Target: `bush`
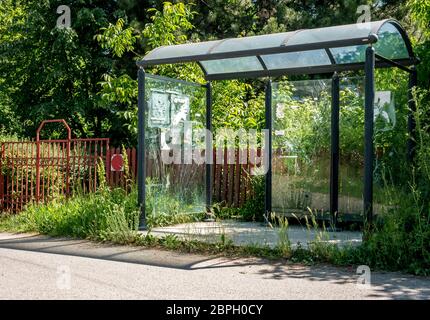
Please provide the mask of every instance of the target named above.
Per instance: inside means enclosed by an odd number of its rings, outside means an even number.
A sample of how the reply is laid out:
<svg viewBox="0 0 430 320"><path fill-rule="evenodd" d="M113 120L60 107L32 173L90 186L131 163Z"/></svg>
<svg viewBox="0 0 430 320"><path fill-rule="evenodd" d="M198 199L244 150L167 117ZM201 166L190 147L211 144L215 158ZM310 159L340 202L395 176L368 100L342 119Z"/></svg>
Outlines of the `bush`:
<svg viewBox="0 0 430 320"><path fill-rule="evenodd" d="M265 205L265 180L264 175L257 175L249 177L251 184L251 191L248 195L248 198L243 205L239 210L239 214L247 221L264 221Z"/></svg>
<svg viewBox="0 0 430 320"><path fill-rule="evenodd" d="M408 186L409 190L408 194L390 194L392 202L396 204L393 208L384 213L380 222L374 228L373 232L367 234L367 240L358 248L345 251L339 261L343 263L364 264L386 270L400 270L419 275L430 275L430 142L430 126L427 119L430 112L429 93L421 91L416 93L417 109L415 113L417 144L415 162Z"/></svg>
<svg viewBox="0 0 430 320"><path fill-rule="evenodd" d="M31 205L24 211L20 214L12 218L12 223L20 225L20 231L34 231L55 236L67 236L106 241L107 240L122 243L133 241L135 235L138 227L139 219L139 212L136 202L136 191L134 190L128 194L123 189L117 189L111 190L103 188L92 194L76 196L70 199L57 199L47 204L39 205Z"/></svg>

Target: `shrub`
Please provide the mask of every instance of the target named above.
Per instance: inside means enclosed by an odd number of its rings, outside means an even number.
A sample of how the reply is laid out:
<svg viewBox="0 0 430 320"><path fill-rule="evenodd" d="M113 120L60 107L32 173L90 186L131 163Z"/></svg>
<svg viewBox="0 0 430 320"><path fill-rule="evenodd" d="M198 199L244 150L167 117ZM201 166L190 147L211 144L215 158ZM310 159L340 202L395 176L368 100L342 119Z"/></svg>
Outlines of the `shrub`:
<svg viewBox="0 0 430 320"><path fill-rule="evenodd" d="M111 190L102 188L93 194L75 196L67 200L59 198L43 205L31 205L24 211L20 214L12 218L14 222L20 225L21 231L34 231L55 236L67 236L106 241L107 240L121 243L132 242L138 228L139 218L139 213L136 203L136 193L135 189L128 194L120 188Z"/></svg>
<svg viewBox="0 0 430 320"><path fill-rule="evenodd" d="M390 194L391 200L396 205L383 214L382 218L371 233L367 233L367 240L358 248L345 251L338 262L343 263L366 264L380 269L391 270L401 270L420 275L430 275L430 155L430 126L427 121L430 110L430 106L428 92L418 91L416 95L417 109L415 113L417 140L416 156L410 181L407 185L410 191L406 194Z"/></svg>
<svg viewBox="0 0 430 320"><path fill-rule="evenodd" d="M251 183L251 191L248 196L248 198L243 205L239 210L239 214L247 221L264 221L265 205L265 182L264 175L257 175L248 177Z"/></svg>

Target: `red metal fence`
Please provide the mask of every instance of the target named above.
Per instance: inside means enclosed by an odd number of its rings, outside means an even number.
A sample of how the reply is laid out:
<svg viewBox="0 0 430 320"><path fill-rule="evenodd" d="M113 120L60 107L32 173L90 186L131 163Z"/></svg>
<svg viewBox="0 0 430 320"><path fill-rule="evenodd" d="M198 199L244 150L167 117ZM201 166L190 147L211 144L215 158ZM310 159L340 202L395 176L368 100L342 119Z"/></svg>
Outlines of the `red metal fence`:
<svg viewBox="0 0 430 320"><path fill-rule="evenodd" d="M37 131L36 141L0 142L0 211L16 212L22 210L25 204L29 202L45 202L59 195L67 196L74 192L92 192L96 190L99 182L97 167L101 162L102 166L106 161L106 153L109 148L109 139L71 139L71 131L65 120L50 120L42 122ZM55 123L63 123L67 131L67 139L47 140L40 140L40 132L46 123Z"/></svg>
<svg viewBox="0 0 430 320"><path fill-rule="evenodd" d="M21 211L23 206L30 201L45 202L59 195L67 196L74 192L91 192L96 190L98 185L97 167L100 162L104 163L109 143L109 139L73 139L69 140L48 140L36 142L32 141L14 142L7 142L1 143L0 168L0 211Z"/></svg>

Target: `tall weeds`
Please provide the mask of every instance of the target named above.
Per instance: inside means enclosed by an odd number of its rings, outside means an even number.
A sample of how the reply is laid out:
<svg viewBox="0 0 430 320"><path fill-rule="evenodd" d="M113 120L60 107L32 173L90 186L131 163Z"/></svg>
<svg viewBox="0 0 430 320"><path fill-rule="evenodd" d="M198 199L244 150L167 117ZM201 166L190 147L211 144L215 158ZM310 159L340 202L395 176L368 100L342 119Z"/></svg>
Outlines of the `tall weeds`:
<svg viewBox="0 0 430 320"><path fill-rule="evenodd" d="M351 251L343 257L346 262L365 264L387 270L401 270L421 275L430 275L430 124L428 120L430 112L429 92L417 91L415 97L417 108L414 114L416 122L416 152L415 162L411 170L410 181L406 182L410 192L406 195L402 195L402 199L397 199L397 205L387 211L363 245L357 249Z"/></svg>
<svg viewBox="0 0 430 320"><path fill-rule="evenodd" d="M19 225L19 231L33 231L56 236L67 236L122 243L132 242L136 237L139 221L139 211L137 205L137 190L133 186L129 191L119 188L110 189L106 182L105 173L103 164L99 164L98 169L99 187L96 192L88 194L78 194L68 199L62 197L58 197L46 204L31 204L20 214L10 218L9 224Z"/></svg>

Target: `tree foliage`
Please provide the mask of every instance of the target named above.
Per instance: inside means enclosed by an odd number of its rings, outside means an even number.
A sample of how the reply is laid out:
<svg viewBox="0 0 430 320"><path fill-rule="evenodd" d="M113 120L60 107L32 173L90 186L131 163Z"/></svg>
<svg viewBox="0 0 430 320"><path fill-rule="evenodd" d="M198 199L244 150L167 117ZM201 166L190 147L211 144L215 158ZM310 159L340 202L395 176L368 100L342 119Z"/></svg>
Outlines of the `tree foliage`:
<svg viewBox="0 0 430 320"><path fill-rule="evenodd" d="M16 2L10 2L7 11L19 12L19 24L14 23L6 40L2 39L0 55L2 60L0 71L2 78L2 92L7 92L10 105L17 119L24 123L23 134L32 137L40 121L47 118L65 118L72 126L75 135L84 135L89 136L102 134L103 121L109 113L99 107L99 100L97 96L97 83L101 77L112 65L112 60L93 38L97 31L104 26L118 14L115 1L52 1L45 0L37 1L24 0ZM61 3L72 6L72 28L60 29L56 27L57 14L56 9ZM2 16L0 24L8 18Z"/></svg>
<svg viewBox="0 0 430 320"><path fill-rule="evenodd" d="M416 29L414 43L415 41L415 49L417 53L419 58L421 59L421 63L418 67L420 84L425 88L430 90L430 0L408 0L408 7L410 10L411 20L415 23Z"/></svg>
<svg viewBox="0 0 430 320"><path fill-rule="evenodd" d="M0 124L4 130L23 136L33 136L36 127L41 120L51 118L65 118L71 125L75 136L110 136L116 143L135 144L137 89L135 61L149 51L159 46L231 37L236 37L350 23L355 23L361 13L356 11L359 5L367 4L371 6L372 19L396 17L409 27L414 36L415 49L424 62L420 67L420 80L423 85L429 87L429 69L427 61L429 52L429 1L380 1L344 0L340 1L252 0L193 0L164 2L160 1L114 0L3 0L0 15ZM214 82L214 123L216 127L227 124L232 127L261 128L264 122L263 83L259 81L242 81ZM203 75L197 64L155 66L146 71L153 73L201 83L205 83ZM70 6L72 14L72 27L68 29L56 29L57 7L61 4Z"/></svg>
<svg viewBox="0 0 430 320"><path fill-rule="evenodd" d="M95 37L100 44L103 49L107 49L111 50L113 55L117 57L121 57L127 51L132 51L138 37L133 34L133 28L129 27L129 28L124 29L124 21L121 17L115 24L109 23L109 26L105 28L101 28L102 33L95 36Z"/></svg>

